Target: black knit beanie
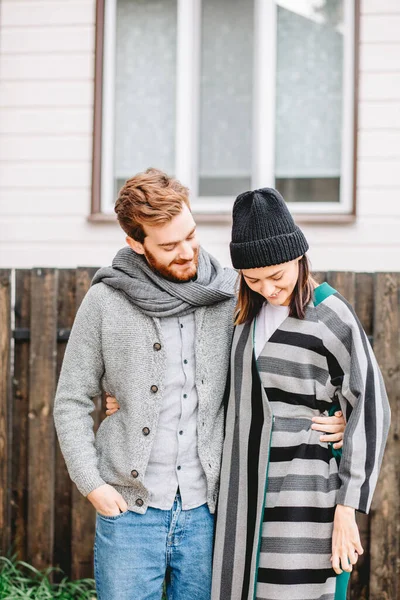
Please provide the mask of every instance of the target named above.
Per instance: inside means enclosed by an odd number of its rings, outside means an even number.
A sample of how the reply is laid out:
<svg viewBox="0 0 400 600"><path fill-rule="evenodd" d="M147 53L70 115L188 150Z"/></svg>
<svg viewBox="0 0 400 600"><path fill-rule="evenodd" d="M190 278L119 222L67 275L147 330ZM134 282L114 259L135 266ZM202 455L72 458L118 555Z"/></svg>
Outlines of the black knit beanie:
<svg viewBox="0 0 400 600"><path fill-rule="evenodd" d="M306 239L303 233L295 223L281 195L273 188L263 188L253 191L246 192L238 196L234 203L233 212L232 240L230 244L231 257L234 268L239 269L245 269L262 267L280 264L296 259L306 253L309 247Z"/></svg>

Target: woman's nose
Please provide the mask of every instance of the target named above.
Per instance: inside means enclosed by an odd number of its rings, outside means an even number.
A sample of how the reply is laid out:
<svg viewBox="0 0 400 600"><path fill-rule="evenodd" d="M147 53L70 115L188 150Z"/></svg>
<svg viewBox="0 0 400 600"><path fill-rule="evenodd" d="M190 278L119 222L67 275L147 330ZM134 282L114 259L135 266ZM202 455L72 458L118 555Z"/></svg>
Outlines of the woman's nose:
<svg viewBox="0 0 400 600"><path fill-rule="evenodd" d="M263 283L262 288L262 294L264 297L268 297L275 293L275 285L272 283L267 281Z"/></svg>

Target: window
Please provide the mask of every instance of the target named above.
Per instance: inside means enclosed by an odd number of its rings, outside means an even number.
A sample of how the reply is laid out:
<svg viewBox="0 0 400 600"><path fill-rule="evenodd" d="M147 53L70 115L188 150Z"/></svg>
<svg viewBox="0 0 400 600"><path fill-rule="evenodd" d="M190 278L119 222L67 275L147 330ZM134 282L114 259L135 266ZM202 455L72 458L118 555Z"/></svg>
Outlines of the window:
<svg viewBox="0 0 400 600"><path fill-rule="evenodd" d="M355 105L355 59L357 47L358 0L98 0L103 9L101 84L101 113L97 110L101 131L97 175L101 180L98 190L97 211L111 213L118 190L126 179L149 166L156 166L176 176L191 189L193 210L201 214L229 214L236 194L251 188L273 186L280 190L295 214L318 215L352 214L354 207Z"/></svg>

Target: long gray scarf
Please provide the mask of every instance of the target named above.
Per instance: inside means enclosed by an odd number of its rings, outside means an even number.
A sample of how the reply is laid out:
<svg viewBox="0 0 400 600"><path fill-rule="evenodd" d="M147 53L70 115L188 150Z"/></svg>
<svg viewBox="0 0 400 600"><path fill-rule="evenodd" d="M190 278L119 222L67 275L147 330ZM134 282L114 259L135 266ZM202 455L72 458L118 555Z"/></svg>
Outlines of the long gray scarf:
<svg viewBox="0 0 400 600"><path fill-rule="evenodd" d="M101 282L121 291L128 297L130 301L150 317L158 317L181 316L194 311L198 307L211 305L232 298L235 294L235 285L238 274L232 269L222 268L218 261L200 247L198 268L196 281L177 283L171 282L152 270L143 256L126 247L120 250L115 257L111 267L102 268L95 274L91 286Z"/></svg>

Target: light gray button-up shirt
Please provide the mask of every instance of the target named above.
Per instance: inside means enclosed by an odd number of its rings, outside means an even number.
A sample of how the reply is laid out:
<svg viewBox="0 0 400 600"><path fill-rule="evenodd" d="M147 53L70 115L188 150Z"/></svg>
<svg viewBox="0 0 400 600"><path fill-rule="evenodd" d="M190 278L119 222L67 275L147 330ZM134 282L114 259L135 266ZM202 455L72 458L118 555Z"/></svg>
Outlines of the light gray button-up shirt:
<svg viewBox="0 0 400 600"><path fill-rule="evenodd" d="M182 498L182 506L184 510L195 508L207 502L207 489L206 478L198 455L197 444L197 424L198 398L195 382L195 317L193 313L182 317L161 318L164 347L167 359L164 397L149 462L145 474L144 485L150 492L149 507L165 510L171 510L178 487Z"/></svg>

